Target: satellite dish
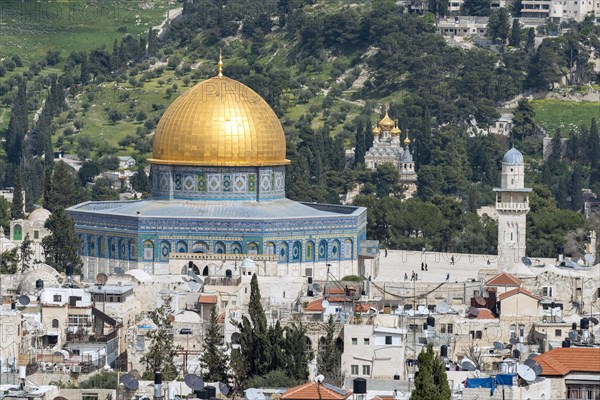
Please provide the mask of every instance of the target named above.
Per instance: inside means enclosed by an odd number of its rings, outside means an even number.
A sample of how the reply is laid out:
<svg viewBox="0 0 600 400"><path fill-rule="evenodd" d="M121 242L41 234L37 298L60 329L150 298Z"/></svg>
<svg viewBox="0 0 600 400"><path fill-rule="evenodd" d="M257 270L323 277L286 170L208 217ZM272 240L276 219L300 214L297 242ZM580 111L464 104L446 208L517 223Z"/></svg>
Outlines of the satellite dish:
<svg viewBox="0 0 600 400"><path fill-rule="evenodd" d="M522 261L524 265L529 266L533 265L532 264L532 261L527 257L522 257L521 260Z"/></svg>
<svg viewBox="0 0 600 400"><path fill-rule="evenodd" d="M526 360L525 360L523 364L527 366L533 370L536 375L536 376L541 374L542 372L542 368L538 362L533 359L529 358Z"/></svg>
<svg viewBox="0 0 600 400"><path fill-rule="evenodd" d="M478 308L474 307L471 306L468 311L468 314L471 316L476 317L478 316L480 311L479 310Z"/></svg>
<svg viewBox="0 0 600 400"><path fill-rule="evenodd" d="M509 339L509 343L512 345L515 345L513 344L517 343L517 339L514 337L512 337Z"/></svg>
<svg viewBox="0 0 600 400"><path fill-rule="evenodd" d="M493 342L493 346L495 350L500 351L504 350L504 345L502 343L498 342Z"/></svg>
<svg viewBox="0 0 600 400"><path fill-rule="evenodd" d="M486 304L486 300L481 296L477 296L475 297L475 301L478 305L482 306L485 306Z"/></svg>
<svg viewBox="0 0 600 400"><path fill-rule="evenodd" d="M219 389L220 393L226 396L229 394L230 390L229 386L223 383L219 382Z"/></svg>
<svg viewBox="0 0 600 400"><path fill-rule="evenodd" d="M124 275L124 269L120 267L116 267L114 268L115 274L120 275Z"/></svg>
<svg viewBox="0 0 600 400"><path fill-rule="evenodd" d="M197 292L201 288L201 284L193 280L189 280L187 283L189 287L191 292Z"/></svg>
<svg viewBox="0 0 600 400"><path fill-rule="evenodd" d="M470 371L475 371L476 369L476 367L475 363L468 358L464 356L460 364L460 365L463 370Z"/></svg>
<svg viewBox="0 0 600 400"><path fill-rule="evenodd" d="M104 273L98 273L96 277L96 282L101 285L104 285L107 281L108 280L108 276Z"/></svg>
<svg viewBox="0 0 600 400"><path fill-rule="evenodd" d="M315 377L315 381L318 383L322 383L323 382L325 378L324 375L320 374Z"/></svg>
<svg viewBox="0 0 600 400"><path fill-rule="evenodd" d="M322 305L324 309L325 308L329 307L330 304L328 300L326 300L326 299L322 301Z"/></svg>
<svg viewBox="0 0 600 400"><path fill-rule="evenodd" d="M173 314L168 314L167 317L166 316L168 322L173 323L175 320L175 318Z"/></svg>
<svg viewBox="0 0 600 400"><path fill-rule="evenodd" d="M591 317L587 319L595 325L598 325L600 321L596 318L595 317Z"/></svg>
<svg viewBox="0 0 600 400"><path fill-rule="evenodd" d="M139 387L139 382L134 376L129 373L130 374L126 374L121 377L121 382L127 389L132 390L137 390Z"/></svg>
<svg viewBox="0 0 600 400"><path fill-rule="evenodd" d="M20 305L25 306L29 305L30 304L30 300L29 296L25 295L22 295L18 297L18 301Z"/></svg>
<svg viewBox="0 0 600 400"><path fill-rule="evenodd" d="M322 292L322 288L321 285L315 283L314 285L313 283L313 291L316 292Z"/></svg>
<svg viewBox="0 0 600 400"><path fill-rule="evenodd" d="M530 382L535 381L536 377L537 377L535 371L531 368L524 364L522 364L517 367L517 373L519 377L528 382Z"/></svg>
<svg viewBox="0 0 600 400"><path fill-rule="evenodd" d="M198 376L194 374L188 374L184 377L184 381L187 386L191 389L195 391L196 390L200 390L204 388L204 383L202 379Z"/></svg>
<svg viewBox="0 0 600 400"><path fill-rule="evenodd" d="M442 300L436 306L436 311L439 313L446 313L450 311L450 307L448 303L446 301Z"/></svg>
<svg viewBox="0 0 600 400"><path fill-rule="evenodd" d="M536 353L530 353L527 358L528 359L532 359L538 356L540 354Z"/></svg>

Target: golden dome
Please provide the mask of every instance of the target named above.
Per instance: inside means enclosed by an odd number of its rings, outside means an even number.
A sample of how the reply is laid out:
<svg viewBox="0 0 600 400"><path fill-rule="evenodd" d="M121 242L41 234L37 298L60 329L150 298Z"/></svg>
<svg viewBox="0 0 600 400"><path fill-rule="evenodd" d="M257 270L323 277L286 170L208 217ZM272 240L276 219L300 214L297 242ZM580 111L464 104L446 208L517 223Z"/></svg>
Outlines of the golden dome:
<svg viewBox="0 0 600 400"><path fill-rule="evenodd" d="M397 125L397 120L394 127L394 128L391 129L390 133L394 136L399 136L401 134L401 130L399 129Z"/></svg>
<svg viewBox="0 0 600 400"><path fill-rule="evenodd" d="M407 128L406 133L406 138L404 139L404 143L405 145L409 145L411 141L410 142L409 135L409 131Z"/></svg>
<svg viewBox="0 0 600 400"><path fill-rule="evenodd" d="M380 134L381 130L378 126L375 126L372 130L372 134L376 136Z"/></svg>
<svg viewBox="0 0 600 400"><path fill-rule="evenodd" d="M393 127L394 129L394 122L388 115L387 110L386 113L383 119L379 121L378 126L384 131L390 131Z"/></svg>
<svg viewBox="0 0 600 400"><path fill-rule="evenodd" d="M157 126L153 144L153 157L149 161L155 164L203 166L260 166L285 165L291 162L285 159L286 145L284 132L279 120L269 105L256 92L239 82L222 76L220 63L219 75L197 84L177 98L167 109L161 118Z"/></svg>

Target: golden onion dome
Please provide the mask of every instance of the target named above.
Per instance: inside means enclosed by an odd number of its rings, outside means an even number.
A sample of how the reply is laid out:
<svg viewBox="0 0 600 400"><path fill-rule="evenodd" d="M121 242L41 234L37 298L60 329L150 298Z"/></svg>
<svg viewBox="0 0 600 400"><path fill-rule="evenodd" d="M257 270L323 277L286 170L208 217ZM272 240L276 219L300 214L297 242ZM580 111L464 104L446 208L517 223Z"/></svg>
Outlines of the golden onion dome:
<svg viewBox="0 0 600 400"><path fill-rule="evenodd" d="M402 133L400 129L398 127L396 121L394 128L391 129L390 134L394 136L398 136Z"/></svg>
<svg viewBox="0 0 600 400"><path fill-rule="evenodd" d="M409 145L411 141L410 142L409 135L409 131L407 128L406 133L406 138L404 139L404 143L405 145Z"/></svg>
<svg viewBox="0 0 600 400"><path fill-rule="evenodd" d="M372 130L372 134L376 136L380 134L381 133L381 129L377 126L375 126Z"/></svg>
<svg viewBox="0 0 600 400"><path fill-rule="evenodd" d="M390 130L394 128L394 122L388 115L387 110L386 113L383 119L379 121L378 126L384 131L392 131Z"/></svg>
<svg viewBox="0 0 600 400"><path fill-rule="evenodd" d="M157 126L153 143L153 157L149 161L155 164L203 166L261 166L284 165L291 163L286 158L286 145L284 131L278 118L266 101L250 88L235 80L222 76L220 60L219 75L202 82L189 89L176 99L165 111Z"/></svg>

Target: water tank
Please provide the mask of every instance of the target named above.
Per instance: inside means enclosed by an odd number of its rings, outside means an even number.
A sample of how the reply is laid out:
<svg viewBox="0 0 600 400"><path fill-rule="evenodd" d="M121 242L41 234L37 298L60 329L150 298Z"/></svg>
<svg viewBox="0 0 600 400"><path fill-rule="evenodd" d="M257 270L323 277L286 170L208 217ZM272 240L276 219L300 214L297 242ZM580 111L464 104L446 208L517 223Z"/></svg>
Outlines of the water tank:
<svg viewBox="0 0 600 400"><path fill-rule="evenodd" d="M574 321L574 323L572 323L572 329L573 331L577 330L577 325Z"/></svg>
<svg viewBox="0 0 600 400"><path fill-rule="evenodd" d="M367 392L367 383L366 379L362 378L355 378L353 381L353 390L354 394L366 394Z"/></svg>
<svg viewBox="0 0 600 400"><path fill-rule="evenodd" d="M36 290L37 289L43 289L44 287L44 281L41 279L37 279L35 283Z"/></svg>
<svg viewBox="0 0 600 400"><path fill-rule="evenodd" d="M428 325L432 327L435 327L435 318L431 316L428 316L426 320L427 324Z"/></svg>
<svg viewBox="0 0 600 400"><path fill-rule="evenodd" d="M393 378L395 380L400 380L400 375L394 375Z"/></svg>
<svg viewBox="0 0 600 400"><path fill-rule="evenodd" d="M213 386L205 386L206 391L209 398L214 397L216 397L216 388Z"/></svg>
<svg viewBox="0 0 600 400"><path fill-rule="evenodd" d="M15 310L16 308L16 303L17 302L13 301L11 303L11 310Z"/></svg>
<svg viewBox="0 0 600 400"><path fill-rule="evenodd" d="M314 294L313 290L308 290L307 292L307 296L309 297L313 297L314 295Z"/></svg>
<svg viewBox="0 0 600 400"><path fill-rule="evenodd" d="M312 277L308 277L308 284L312 284L313 282L313 278Z"/></svg>
<svg viewBox="0 0 600 400"><path fill-rule="evenodd" d="M159 371L155 371L154 380L154 384L161 384L162 382L162 373Z"/></svg>
<svg viewBox="0 0 600 400"><path fill-rule="evenodd" d="M514 358L518 360L520 358L520 354L521 354L519 350L517 349L513 349L513 353L512 351L513 358Z"/></svg>
<svg viewBox="0 0 600 400"><path fill-rule="evenodd" d="M589 320L586 318L584 318L580 320L580 328L583 330L588 330L590 325L589 324Z"/></svg>
<svg viewBox="0 0 600 400"><path fill-rule="evenodd" d="M447 345L442 345L440 349L440 356L443 357L447 357L448 355L448 349Z"/></svg>
<svg viewBox="0 0 600 400"><path fill-rule="evenodd" d="M72 263L68 263L66 267L66 275L69 276L73 276L74 272L74 267Z"/></svg>
<svg viewBox="0 0 600 400"><path fill-rule="evenodd" d="M571 342L568 338L562 341L562 347L565 348L570 348Z"/></svg>
<svg viewBox="0 0 600 400"><path fill-rule="evenodd" d="M194 395L199 399L202 399L207 400L208 398L208 394L206 389L200 389L194 391Z"/></svg>

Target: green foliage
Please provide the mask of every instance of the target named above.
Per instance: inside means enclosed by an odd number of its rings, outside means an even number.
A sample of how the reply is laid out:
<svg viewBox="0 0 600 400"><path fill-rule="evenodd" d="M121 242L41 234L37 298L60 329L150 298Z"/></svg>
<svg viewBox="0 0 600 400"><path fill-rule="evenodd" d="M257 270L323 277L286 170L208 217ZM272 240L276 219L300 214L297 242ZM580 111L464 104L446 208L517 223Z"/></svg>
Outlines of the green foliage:
<svg viewBox="0 0 600 400"><path fill-rule="evenodd" d="M451 392L448 381L444 363L441 359L433 350L433 346L429 344L426 349L422 350L418 357L418 370L415 374L415 379L414 381L415 387L411 394L410 400L451 400Z"/></svg>
<svg viewBox="0 0 600 400"><path fill-rule="evenodd" d="M118 191L112 188L112 182L110 178L106 177L102 177L95 180L92 190L91 197L93 201L100 201L119 200Z"/></svg>
<svg viewBox="0 0 600 400"><path fill-rule="evenodd" d="M60 272L65 271L67 264L72 263L75 268L76 273L79 273L83 264L77 252L78 244L78 240L75 234L74 222L66 213L63 208L57 208L47 220L44 226L50 231L50 235L42 239L42 244L46 259L46 263Z"/></svg>
<svg viewBox="0 0 600 400"><path fill-rule="evenodd" d="M21 262L21 273L25 273L31 266L32 257L34 253L32 248L33 242L30 237L28 232L24 237L20 246L19 246Z"/></svg>
<svg viewBox="0 0 600 400"><path fill-rule="evenodd" d="M21 175L20 169L17 169L14 180L14 186L12 203L11 208L11 219L20 219L24 218L24 211L23 213L24 206L23 191Z"/></svg>
<svg viewBox="0 0 600 400"><path fill-rule="evenodd" d="M227 346L222 346L223 340L222 330L218 322L218 317L216 307L212 306L211 312L204 338L203 351L200 360L200 364L203 371L203 378L205 382L221 382L226 384L229 382L228 365L228 357L225 351Z"/></svg>
<svg viewBox="0 0 600 400"><path fill-rule="evenodd" d="M363 278L357 275L348 275L343 277L342 277L341 281L350 282L362 282Z"/></svg>
<svg viewBox="0 0 600 400"><path fill-rule="evenodd" d="M508 11L504 8L500 8L492 11L489 17L489 20L487 28L487 34L493 41L504 45L509 36L510 26Z"/></svg>
<svg viewBox="0 0 600 400"><path fill-rule="evenodd" d="M319 352L317 355L317 369L318 373L324 375L325 381L334 385L339 386L343 385L343 374L341 370L341 352L336 343L338 337L336 324L333 319L333 315L330 315L325 330L326 333L324 342L319 344Z"/></svg>
<svg viewBox="0 0 600 400"><path fill-rule="evenodd" d="M289 376L288 371L282 369L278 369L267 372L265 375L256 375L249 379L246 383L246 387L265 388L271 388L292 387L296 386L305 382L304 380L299 380Z"/></svg>
<svg viewBox="0 0 600 400"><path fill-rule="evenodd" d="M78 382L78 388L83 389L117 389L118 383L118 373L111 371L106 371L102 370L85 380Z"/></svg>
<svg viewBox="0 0 600 400"><path fill-rule="evenodd" d="M21 250L17 247L10 250L7 250L0 254L0 274L16 274L19 268L20 262L19 254Z"/></svg>
<svg viewBox="0 0 600 400"><path fill-rule="evenodd" d="M83 198L82 190L77 183L79 180L75 172L72 168L62 161L56 163L51 179L49 189L45 194L44 207L53 213L60 209L65 209L80 202Z"/></svg>
<svg viewBox="0 0 600 400"><path fill-rule="evenodd" d="M181 347L174 344L173 326L171 321L167 317L170 313L169 309L163 305L150 313L150 317L154 323L155 329L150 330L145 337L151 342L147 350L141 358L141 363L145 365L146 369L143 378L148 379L153 379L155 371L160 371L164 380L169 381L175 379L179 373L174 363L175 356Z"/></svg>

